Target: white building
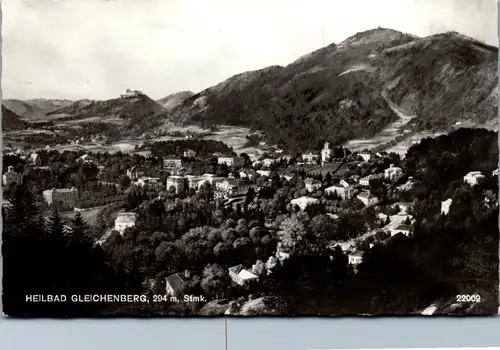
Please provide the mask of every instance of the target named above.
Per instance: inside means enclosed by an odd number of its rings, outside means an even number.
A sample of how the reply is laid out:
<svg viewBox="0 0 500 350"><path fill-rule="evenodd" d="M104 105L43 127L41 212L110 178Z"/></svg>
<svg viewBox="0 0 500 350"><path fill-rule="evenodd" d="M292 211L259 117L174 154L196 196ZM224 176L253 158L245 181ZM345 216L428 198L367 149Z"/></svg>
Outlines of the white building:
<svg viewBox="0 0 500 350"><path fill-rule="evenodd" d="M220 165L225 164L228 166L240 166L244 164L244 162L243 158L236 156L219 156L218 159L218 164Z"/></svg>
<svg viewBox="0 0 500 350"><path fill-rule="evenodd" d="M269 167L276 162L276 160L271 158L267 158L262 160L262 165L266 167Z"/></svg>
<svg viewBox="0 0 500 350"><path fill-rule="evenodd" d="M340 185L347 188L355 186L357 184L355 180L353 179L343 179L340 181Z"/></svg>
<svg viewBox="0 0 500 350"><path fill-rule="evenodd" d="M22 180L22 176L16 172L15 171L13 166L9 166L7 172L3 174L3 184L6 188L7 187L14 184L20 184Z"/></svg>
<svg viewBox="0 0 500 350"><path fill-rule="evenodd" d="M291 200L291 202L292 206L298 205L297 206L301 209L299 210L304 210L310 205L311 205L319 203L319 200L315 198L303 196L303 197L298 198Z"/></svg>
<svg viewBox="0 0 500 350"><path fill-rule="evenodd" d="M261 176L265 177L269 177L271 173L271 171L267 170L258 170L255 172Z"/></svg>
<svg viewBox="0 0 500 350"><path fill-rule="evenodd" d="M372 195L369 191L362 191L356 198L363 202L364 205L368 207L371 206L376 205L379 201L379 200L376 196Z"/></svg>
<svg viewBox="0 0 500 350"><path fill-rule="evenodd" d="M134 180L147 175L148 171L147 168L141 165L136 165L132 167L133 168L127 170L127 175L130 179L134 179Z"/></svg>
<svg viewBox="0 0 500 350"><path fill-rule="evenodd" d="M47 203L49 205L55 204L73 208L75 208L78 197L78 189L73 187L70 189L55 189L47 190L43 191L43 195L44 199Z"/></svg>
<svg viewBox="0 0 500 350"><path fill-rule="evenodd" d="M87 154L83 155L84 156L79 157L77 161L84 164L91 164L96 163L96 159L91 156Z"/></svg>
<svg viewBox="0 0 500 350"><path fill-rule="evenodd" d="M362 186L369 187L371 183L375 180L379 179L381 177L373 174L362 178L359 180L359 184Z"/></svg>
<svg viewBox="0 0 500 350"><path fill-rule="evenodd" d="M480 171L473 171L464 176L463 180L471 186L474 186L480 183L485 177Z"/></svg>
<svg viewBox="0 0 500 350"><path fill-rule="evenodd" d="M183 153L184 157L188 158L192 158L196 157L196 152L194 150L186 149Z"/></svg>
<svg viewBox="0 0 500 350"><path fill-rule="evenodd" d="M114 222L114 229L123 235L124 232L126 228L134 227L136 222L137 217L135 213L125 212L121 213L120 212Z"/></svg>
<svg viewBox="0 0 500 350"><path fill-rule="evenodd" d="M166 168L175 168L180 167L182 166L182 162L181 158L173 156L167 156L163 158L163 166Z"/></svg>
<svg viewBox="0 0 500 350"><path fill-rule="evenodd" d="M332 153L333 151L330 147L330 143L326 142L325 141L324 147L321 151L321 157L322 163L326 163L330 161L332 157Z"/></svg>
<svg viewBox="0 0 500 350"><path fill-rule="evenodd" d="M167 177L166 185L166 189L169 190L173 187L175 188L175 192L177 193L182 190L188 187L188 182L187 178L183 176L174 175Z"/></svg>
<svg viewBox="0 0 500 350"><path fill-rule="evenodd" d="M372 155L370 153L366 152L361 152L363 153L359 153L359 156L365 161L369 161L371 159Z"/></svg>
<svg viewBox="0 0 500 350"><path fill-rule="evenodd" d="M453 201L450 197L449 199L446 200L441 202L441 212L443 215L447 215L449 212L449 210Z"/></svg>
<svg viewBox="0 0 500 350"><path fill-rule="evenodd" d="M497 176L498 178L499 173L498 168L496 169L492 172L492 176Z"/></svg>
<svg viewBox="0 0 500 350"><path fill-rule="evenodd" d="M317 180L310 178L308 178L304 181L306 190L310 192L313 192L320 188L321 188L322 184L319 180Z"/></svg>
<svg viewBox="0 0 500 350"><path fill-rule="evenodd" d="M146 177L141 177L133 184L140 187L148 187L157 189L161 189L163 188L163 184L160 178Z"/></svg>
<svg viewBox="0 0 500 350"><path fill-rule="evenodd" d="M399 179L402 175L402 169L399 167L397 167L393 164L391 164L389 168L385 169L384 174L385 178L393 181Z"/></svg>
<svg viewBox="0 0 500 350"><path fill-rule="evenodd" d="M246 285L251 282L254 281L258 280L259 277L250 271L246 269L241 265L239 265L229 268L229 275L233 281L239 285L243 286Z"/></svg>
<svg viewBox="0 0 500 350"><path fill-rule="evenodd" d="M362 264L364 252L360 250L357 250L352 253L348 255L348 263L355 266L360 264L361 262Z"/></svg>
<svg viewBox="0 0 500 350"><path fill-rule="evenodd" d="M335 185L325 189L325 193L329 195L333 195L335 193L343 200L352 198L354 190L352 187L346 187L338 185L339 186Z"/></svg>
<svg viewBox="0 0 500 350"><path fill-rule="evenodd" d="M40 156L36 153L31 153L28 159L30 165L32 165L36 167L38 167L42 165L42 162Z"/></svg>
<svg viewBox="0 0 500 350"><path fill-rule="evenodd" d="M410 225L402 224L390 230L391 237L392 236L394 236L400 233L404 234L405 236L409 236L411 231L411 227Z"/></svg>
<svg viewBox="0 0 500 350"><path fill-rule="evenodd" d="M308 151L302 154L302 160L307 163L312 164L316 163L319 158L319 154L317 152L313 151Z"/></svg>

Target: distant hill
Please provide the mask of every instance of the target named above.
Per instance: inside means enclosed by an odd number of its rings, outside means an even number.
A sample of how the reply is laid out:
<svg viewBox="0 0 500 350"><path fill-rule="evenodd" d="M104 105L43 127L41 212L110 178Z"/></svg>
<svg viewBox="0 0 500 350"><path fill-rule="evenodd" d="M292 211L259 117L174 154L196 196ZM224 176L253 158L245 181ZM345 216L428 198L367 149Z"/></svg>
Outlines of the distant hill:
<svg viewBox="0 0 500 350"><path fill-rule="evenodd" d="M171 94L161 99L156 101L158 103L164 107L165 109L170 110L183 102L194 95L194 93L190 91L184 91L172 94Z"/></svg>
<svg viewBox="0 0 500 350"><path fill-rule="evenodd" d="M48 113L61 108L69 105L74 102L70 100L46 99L33 99L29 100L7 99L2 102L7 108L14 112L22 118L29 119L34 119L45 116Z"/></svg>
<svg viewBox="0 0 500 350"><path fill-rule="evenodd" d="M26 125L26 123L21 120L20 116L3 105L2 106L2 131L6 132L7 131L12 131L25 129Z"/></svg>
<svg viewBox="0 0 500 350"><path fill-rule="evenodd" d="M121 119L125 128L123 128L123 134L128 134L133 130L146 129L153 126L148 124L148 117L158 114L164 110L162 106L144 94L139 92L131 92L118 98L103 101L81 100L64 107L48 113L47 115L56 117L60 120L78 120L91 119L94 121L106 121L106 119Z"/></svg>
<svg viewBox="0 0 500 350"><path fill-rule="evenodd" d="M306 55L285 67L275 66L236 75L187 99L171 110L165 110L152 118L157 121L167 120L182 123L239 125L264 130L271 140L297 150L319 146L325 139L335 144L341 144L351 139L373 136L398 118L389 106L388 101L396 103L417 114L410 127L421 130L446 130L459 120L472 119L477 123L496 118L497 98L496 91L497 69L497 49L456 33L445 33L422 38L385 28L379 28L355 34L338 45L333 44Z"/></svg>

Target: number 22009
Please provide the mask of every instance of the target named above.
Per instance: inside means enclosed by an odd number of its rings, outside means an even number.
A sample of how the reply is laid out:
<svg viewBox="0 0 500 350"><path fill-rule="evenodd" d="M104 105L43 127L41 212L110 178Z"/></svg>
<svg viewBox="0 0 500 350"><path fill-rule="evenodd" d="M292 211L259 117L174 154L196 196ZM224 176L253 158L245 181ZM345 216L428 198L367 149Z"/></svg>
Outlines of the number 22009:
<svg viewBox="0 0 500 350"><path fill-rule="evenodd" d="M478 303L482 300L481 299L480 295L469 295L465 294L463 295L457 295L456 297L456 301L459 302L474 302Z"/></svg>

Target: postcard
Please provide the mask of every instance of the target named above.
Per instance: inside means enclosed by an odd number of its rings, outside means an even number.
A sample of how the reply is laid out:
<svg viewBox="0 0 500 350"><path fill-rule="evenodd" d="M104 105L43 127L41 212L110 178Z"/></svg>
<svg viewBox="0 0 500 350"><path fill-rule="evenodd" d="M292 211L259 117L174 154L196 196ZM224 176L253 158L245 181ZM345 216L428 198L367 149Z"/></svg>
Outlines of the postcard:
<svg viewBox="0 0 500 350"><path fill-rule="evenodd" d="M497 9L494 1L368 0L346 1L220 0L3 0L2 12L2 191L3 313L15 317L301 316L496 315L499 307L498 154L498 70Z"/></svg>

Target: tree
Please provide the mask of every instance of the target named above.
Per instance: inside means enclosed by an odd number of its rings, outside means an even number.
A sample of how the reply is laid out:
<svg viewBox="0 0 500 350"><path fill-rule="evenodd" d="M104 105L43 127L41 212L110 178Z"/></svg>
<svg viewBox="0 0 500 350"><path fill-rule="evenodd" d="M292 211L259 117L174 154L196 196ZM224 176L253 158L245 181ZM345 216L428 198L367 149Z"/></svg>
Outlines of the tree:
<svg viewBox="0 0 500 350"><path fill-rule="evenodd" d="M229 284L229 277L225 269L221 266L216 263L212 264L209 264L203 269L202 276L200 283L202 290L210 297L223 295L225 293L225 289Z"/></svg>

